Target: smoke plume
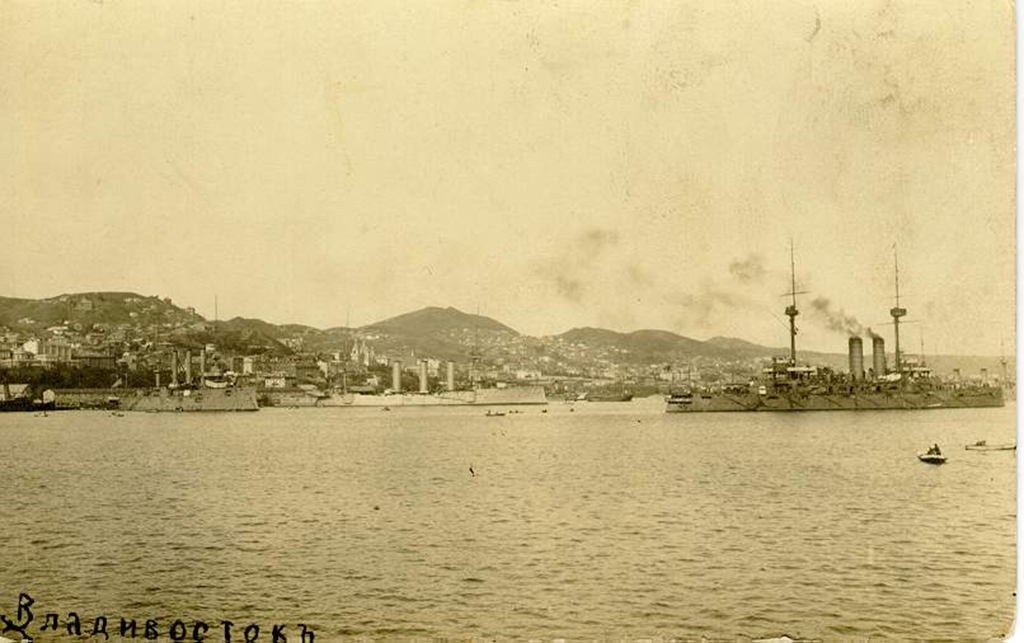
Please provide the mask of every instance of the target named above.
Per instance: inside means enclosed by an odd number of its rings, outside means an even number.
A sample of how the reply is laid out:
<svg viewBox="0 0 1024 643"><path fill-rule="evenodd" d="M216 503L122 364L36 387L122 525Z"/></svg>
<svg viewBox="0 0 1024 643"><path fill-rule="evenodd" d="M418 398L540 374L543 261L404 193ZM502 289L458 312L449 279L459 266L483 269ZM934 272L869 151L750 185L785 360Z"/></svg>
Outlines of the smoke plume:
<svg viewBox="0 0 1024 643"><path fill-rule="evenodd" d="M575 303L583 302L587 294L587 284L593 277L592 272L596 262L613 249L619 245L619 237L617 231L598 228L591 228L576 237L563 253L536 266L535 272L550 279L557 294L566 300Z"/></svg>
<svg viewBox="0 0 1024 643"><path fill-rule="evenodd" d="M735 278L742 283L757 283L762 281L767 272L762 255L751 253L742 259L735 259L729 263L729 268L730 274Z"/></svg>
<svg viewBox="0 0 1024 643"><path fill-rule="evenodd" d="M698 292L684 293L677 293L666 297L668 302L678 307L675 323L685 327L694 325L705 327L714 322L718 314L728 309L733 309L747 305L749 301L742 294L719 288L708 282L704 282Z"/></svg>
<svg viewBox="0 0 1024 643"><path fill-rule="evenodd" d="M853 336L858 336L865 333L865 328L854 316L847 313L842 309L834 306L828 298L818 297L811 301L811 306L816 318L824 322L826 327L831 330Z"/></svg>

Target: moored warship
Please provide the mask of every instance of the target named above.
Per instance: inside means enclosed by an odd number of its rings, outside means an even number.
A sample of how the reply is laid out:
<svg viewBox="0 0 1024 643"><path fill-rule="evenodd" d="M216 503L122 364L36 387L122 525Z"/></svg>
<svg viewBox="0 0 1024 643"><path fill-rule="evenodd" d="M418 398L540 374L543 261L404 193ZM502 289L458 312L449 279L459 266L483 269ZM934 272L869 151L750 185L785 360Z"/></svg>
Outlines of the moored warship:
<svg viewBox="0 0 1024 643"><path fill-rule="evenodd" d="M225 411L257 411L258 407L255 389L250 388L234 387L226 388L181 388L177 389L165 388L139 391L120 398L120 409L127 411L160 412L202 412Z"/></svg>
<svg viewBox="0 0 1024 643"><path fill-rule="evenodd" d="M476 383L470 390L455 390L454 363L448 361L446 391L434 393L428 391L426 362L420 361L419 366L419 392L406 392L401 389L401 361L395 360L392 364L392 389L384 394L372 394L338 391L333 392L317 401L316 405L324 407L365 407L448 406L491 406L546 405L548 402L544 388L540 386L483 387Z"/></svg>
<svg viewBox="0 0 1024 643"><path fill-rule="evenodd" d="M483 388L461 391L448 391L437 393L391 393L378 395L359 393L334 393L317 401L317 406L328 407L364 407L368 406L385 407L426 406L495 406L544 405L548 403L543 386L526 386L503 388Z"/></svg>
<svg viewBox="0 0 1024 643"><path fill-rule="evenodd" d="M900 349L900 320L908 311L900 306L898 259L895 263L896 303L889 313L893 319L895 351L893 368L888 368L883 338L870 332L873 348L873 366L865 373L862 337L850 337L848 345L849 374L837 373L830 369L798 364L796 358L797 315L795 273L791 247L791 302L784 312L789 317L790 353L788 358L776 358L763 370L761 379L744 384L713 387L693 387L673 393L666 398L667 413L714 412L878 410L911 410L992 407L1004 406L1002 386L991 385L985 379L979 384L938 378L924 364L905 359Z"/></svg>
<svg viewBox="0 0 1024 643"><path fill-rule="evenodd" d="M172 380L169 386L161 388L157 373L155 388L129 391L119 397L119 408L126 411L161 412L258 411L256 389L236 386L231 380L218 374L207 374L205 366L205 351L200 353L200 375L197 381L193 378L191 350L186 352L183 381L179 382L180 371L177 351L172 352L171 375Z"/></svg>

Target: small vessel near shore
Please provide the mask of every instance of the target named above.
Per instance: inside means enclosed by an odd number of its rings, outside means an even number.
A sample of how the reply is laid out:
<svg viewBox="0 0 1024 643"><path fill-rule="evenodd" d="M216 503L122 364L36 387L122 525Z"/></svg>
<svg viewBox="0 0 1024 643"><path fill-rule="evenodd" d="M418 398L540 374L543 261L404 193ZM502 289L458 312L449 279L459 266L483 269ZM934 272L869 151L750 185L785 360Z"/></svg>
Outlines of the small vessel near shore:
<svg viewBox="0 0 1024 643"><path fill-rule="evenodd" d="M43 391L41 396L36 397L31 386L24 384L10 384L4 380L0 394L0 412L43 412L57 410L53 392L49 390Z"/></svg>
<svg viewBox="0 0 1024 643"><path fill-rule="evenodd" d="M41 412L58 410L54 402L29 399L0 400L0 412Z"/></svg>

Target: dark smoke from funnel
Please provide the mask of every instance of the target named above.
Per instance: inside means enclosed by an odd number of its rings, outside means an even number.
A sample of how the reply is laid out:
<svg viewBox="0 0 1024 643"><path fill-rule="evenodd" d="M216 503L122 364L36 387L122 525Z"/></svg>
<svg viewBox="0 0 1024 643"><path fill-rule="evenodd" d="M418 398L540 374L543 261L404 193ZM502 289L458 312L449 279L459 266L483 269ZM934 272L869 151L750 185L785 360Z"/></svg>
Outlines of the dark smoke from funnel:
<svg viewBox="0 0 1024 643"><path fill-rule="evenodd" d="M865 333L865 327L852 315L848 314L840 308L835 308L829 299L822 297L817 297L810 302L812 309L825 324L828 329L851 336L859 336Z"/></svg>

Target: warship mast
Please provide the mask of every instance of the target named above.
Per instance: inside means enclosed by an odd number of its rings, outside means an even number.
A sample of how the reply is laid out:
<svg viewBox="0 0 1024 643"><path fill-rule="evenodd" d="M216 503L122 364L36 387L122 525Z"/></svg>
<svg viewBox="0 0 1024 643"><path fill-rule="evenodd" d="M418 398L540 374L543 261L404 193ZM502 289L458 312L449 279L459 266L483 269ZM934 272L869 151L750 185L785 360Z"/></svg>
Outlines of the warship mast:
<svg viewBox="0 0 1024 643"><path fill-rule="evenodd" d="M479 349L479 322L480 308L478 301L476 309L476 315L474 319L474 332L473 343L470 352L471 367L470 374L471 384L474 390L479 386L481 379L481 353Z"/></svg>
<svg viewBox="0 0 1024 643"><path fill-rule="evenodd" d="M797 329L795 323L795 319L799 314L796 304L796 295L801 293L796 292L795 277L795 264L793 242L791 238L790 242L791 258L791 292L786 294L792 297L791 304L785 308L785 314L789 317L790 335L790 361L792 366L796 366L796 347L795 340L797 333Z"/></svg>
<svg viewBox="0 0 1024 643"><path fill-rule="evenodd" d="M896 244L893 245L894 255L895 279L895 306L889 311L893 318L894 328L895 356L895 369L897 373L902 373L899 328L900 318L907 314L907 309L900 307L898 256L896 249Z"/></svg>

